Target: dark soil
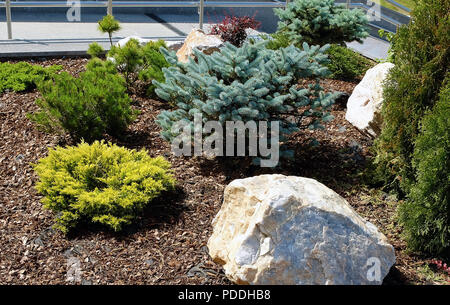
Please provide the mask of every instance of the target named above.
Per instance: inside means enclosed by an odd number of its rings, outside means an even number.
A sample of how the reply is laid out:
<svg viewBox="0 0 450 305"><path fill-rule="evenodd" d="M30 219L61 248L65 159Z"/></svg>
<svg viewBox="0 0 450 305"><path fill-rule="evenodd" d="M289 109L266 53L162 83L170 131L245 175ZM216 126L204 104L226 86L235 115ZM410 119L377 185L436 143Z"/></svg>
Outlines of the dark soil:
<svg viewBox="0 0 450 305"><path fill-rule="evenodd" d="M94 284L229 284L220 265L213 262L207 254L206 243L212 232L211 221L221 207L224 187L232 180L266 173L277 173L315 178L344 197L362 216L376 225L388 238L396 250L397 262L385 280L385 284L403 284L426 283L416 270L429 262L406 252L395 217L395 211L398 203L394 197L379 190L368 187L363 182L361 174L366 167L372 141L353 128L344 118L347 96L333 106L332 114L336 117L324 130L304 130L292 136L288 144L295 152L295 159L284 161L280 167L269 169L256 167L247 159L223 159L208 160L201 158L173 157L169 145L159 137L159 129L154 120L159 111L168 106L162 102L133 95L135 107L141 111L140 116L130 127L125 137L120 140L109 138L107 139L130 148L146 148L151 156L163 155L171 162L178 182L178 190L174 193L163 196L149 207L139 222L119 234L98 226L87 226L79 228L68 236L52 229L54 215L48 210L44 210L34 186L37 179L30 164L47 155L48 147L72 144L67 137L50 135L40 131L26 117L26 113L38 110L34 102L40 94L36 90L26 93L7 92L0 96L0 137L1 141L0 172L0 284L58 284L71 283ZM41 65L62 64L65 70L75 75L84 70L87 59L81 58L34 60ZM337 90L351 94L356 83L331 80L326 80L322 83L327 90ZM81 270L81 281L71 280L68 274L71 258L79 259ZM311 138L315 138L320 145L311 145Z"/></svg>

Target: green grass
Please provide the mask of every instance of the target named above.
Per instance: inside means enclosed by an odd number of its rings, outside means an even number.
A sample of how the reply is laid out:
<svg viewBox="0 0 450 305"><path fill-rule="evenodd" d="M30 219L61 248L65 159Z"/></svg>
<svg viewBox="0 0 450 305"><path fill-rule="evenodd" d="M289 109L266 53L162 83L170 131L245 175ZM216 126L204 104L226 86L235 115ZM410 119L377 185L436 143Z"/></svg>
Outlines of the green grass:
<svg viewBox="0 0 450 305"><path fill-rule="evenodd" d="M387 8L391 9L400 13L408 15L409 13L397 7L385 0L374 0L374 2L378 3ZM393 0L395 1L402 5L407 7L411 9L413 9L415 5L415 0Z"/></svg>

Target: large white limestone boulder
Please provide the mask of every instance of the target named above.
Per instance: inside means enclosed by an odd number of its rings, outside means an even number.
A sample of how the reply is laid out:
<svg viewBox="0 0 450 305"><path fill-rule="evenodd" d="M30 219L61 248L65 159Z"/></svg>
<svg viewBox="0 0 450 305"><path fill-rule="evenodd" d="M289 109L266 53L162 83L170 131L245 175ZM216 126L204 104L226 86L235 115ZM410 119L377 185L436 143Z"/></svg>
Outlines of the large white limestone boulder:
<svg viewBox="0 0 450 305"><path fill-rule="evenodd" d="M347 109L345 118L354 126L364 133L372 137L378 136L381 130L382 118L380 113L383 102L383 91L382 84L386 77L389 71L394 65L394 64L388 62L379 64L368 70L360 83L356 86L347 102Z"/></svg>
<svg viewBox="0 0 450 305"><path fill-rule="evenodd" d="M215 35L209 35L205 34L202 30L193 29L186 38L182 47L176 53L177 57L180 62L188 62L189 58L193 53L193 49L198 49L202 51L207 54L211 54L213 52L218 50L224 43L219 36Z"/></svg>
<svg viewBox="0 0 450 305"><path fill-rule="evenodd" d="M208 242L209 253L214 261L223 265L227 277L232 281L239 284L380 284L395 262L394 250L385 237L374 225L360 217L345 200L332 190L313 179L292 176L276 175L263 175L254 177L232 181L225 189L223 205L213 221L213 233Z"/></svg>

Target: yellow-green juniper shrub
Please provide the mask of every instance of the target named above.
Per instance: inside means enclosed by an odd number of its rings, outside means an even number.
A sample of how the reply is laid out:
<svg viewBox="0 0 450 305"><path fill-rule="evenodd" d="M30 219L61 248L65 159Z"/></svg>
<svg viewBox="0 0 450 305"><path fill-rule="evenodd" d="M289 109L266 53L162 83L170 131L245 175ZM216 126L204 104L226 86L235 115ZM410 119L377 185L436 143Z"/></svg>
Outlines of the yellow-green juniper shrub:
<svg viewBox="0 0 450 305"><path fill-rule="evenodd" d="M118 231L136 219L147 205L164 191L172 190L175 186L175 180L170 169L170 163L161 157L151 158L145 150L137 151L102 142L96 141L90 145L83 142L77 146L59 147L50 150L48 156L38 161L33 167L40 178L35 187L44 196L42 200L44 207L58 213L55 227L66 233L80 222L99 223Z"/></svg>

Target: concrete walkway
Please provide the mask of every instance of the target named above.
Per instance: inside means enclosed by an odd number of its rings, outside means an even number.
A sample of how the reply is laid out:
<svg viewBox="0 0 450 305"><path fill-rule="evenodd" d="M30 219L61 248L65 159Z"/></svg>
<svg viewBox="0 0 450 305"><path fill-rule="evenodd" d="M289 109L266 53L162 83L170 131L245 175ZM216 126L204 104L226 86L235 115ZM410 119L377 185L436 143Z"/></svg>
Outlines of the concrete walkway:
<svg viewBox="0 0 450 305"><path fill-rule="evenodd" d="M14 14L14 20L12 27L14 40L7 40L6 22L4 16L0 15L0 57L58 56L63 55L80 55L85 54L89 44L95 40L108 49L110 44L107 35L100 33L97 29L97 21L104 16L100 13L83 13L81 22L67 22L65 14L57 13L47 13L43 15L27 12L19 12ZM114 34L114 41L129 36L137 36L145 38L151 38L181 41L193 28L198 28L198 17L195 13L182 15L183 14L123 13L114 13L115 17L121 22L122 29ZM355 42L348 44L349 47L372 59L386 57L389 44L382 40L370 37L361 44ZM207 29L209 24L204 24ZM220 19L223 16L215 16Z"/></svg>
<svg viewBox="0 0 450 305"><path fill-rule="evenodd" d="M346 43L349 48L369 58L374 60L379 59L386 59L390 44L386 41L370 36L364 40L362 44L357 42Z"/></svg>

